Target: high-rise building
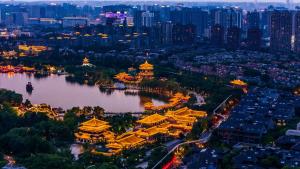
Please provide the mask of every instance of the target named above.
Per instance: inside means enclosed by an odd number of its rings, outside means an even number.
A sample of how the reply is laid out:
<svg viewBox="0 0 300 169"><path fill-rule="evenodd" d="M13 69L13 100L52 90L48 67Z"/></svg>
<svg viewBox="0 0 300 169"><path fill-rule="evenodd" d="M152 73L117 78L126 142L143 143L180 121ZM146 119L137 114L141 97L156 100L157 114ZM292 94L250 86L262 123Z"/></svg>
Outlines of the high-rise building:
<svg viewBox="0 0 300 169"><path fill-rule="evenodd" d="M214 8L216 9L211 9L210 12L210 20L211 20L210 24L211 26L218 25L222 26L223 28L227 30L228 25L227 24L226 19L227 21L227 10L223 8Z"/></svg>
<svg viewBox="0 0 300 169"><path fill-rule="evenodd" d="M247 15L247 39L246 44L247 42L247 47L250 49L255 50L259 49L261 45L261 39L260 22L260 13L255 10L256 11L248 12Z"/></svg>
<svg viewBox="0 0 300 169"><path fill-rule="evenodd" d="M170 21L170 15L171 11L170 7L166 6L162 6L160 10L160 18L162 22L169 21Z"/></svg>
<svg viewBox="0 0 300 169"><path fill-rule="evenodd" d="M247 14L247 25L248 29L251 28L259 28L260 22L260 16L259 11L258 13L255 9L255 11L249 12Z"/></svg>
<svg viewBox="0 0 300 169"><path fill-rule="evenodd" d="M229 27L236 27L241 29L243 25L242 21L243 17L242 10L243 9L239 8L233 7L235 8L231 8L227 11L229 12L229 16L228 16L227 20Z"/></svg>
<svg viewBox="0 0 300 169"><path fill-rule="evenodd" d="M219 24L220 25L225 29L225 31L230 27L235 27L242 28L243 23L242 22L243 16L242 9L240 8L232 7L230 8L220 8L212 9L211 12L211 25Z"/></svg>
<svg viewBox="0 0 300 169"><path fill-rule="evenodd" d="M139 10L135 10L133 13L133 18L134 26L136 29L140 29L142 26L142 15L143 11Z"/></svg>
<svg viewBox="0 0 300 169"><path fill-rule="evenodd" d="M196 8L182 8L172 11L171 10L170 18L173 23L178 24L186 25L191 24L195 26L197 35L202 37L205 31L208 27L208 12L201 9L202 8L198 8L194 7Z"/></svg>
<svg viewBox="0 0 300 169"><path fill-rule="evenodd" d="M258 28L253 27L255 28L249 28L247 31L247 46L249 49L256 50L260 48L261 46L261 32L259 28L257 27Z"/></svg>
<svg viewBox="0 0 300 169"><path fill-rule="evenodd" d="M271 28L270 45L271 51L290 51L291 49L292 28L292 14L290 11L286 10L276 10L272 12L271 19Z"/></svg>
<svg viewBox="0 0 300 169"><path fill-rule="evenodd" d="M240 44L241 35L241 31L239 27L234 26L229 28L228 27L227 38L227 48L230 49L235 50L239 48Z"/></svg>
<svg viewBox="0 0 300 169"><path fill-rule="evenodd" d="M300 53L300 11L297 11L295 15L295 40L294 44L295 52Z"/></svg>
<svg viewBox="0 0 300 169"><path fill-rule="evenodd" d="M168 22L163 22L161 25L162 39L162 43L165 44L171 44L172 42L172 28L173 26L171 22L170 21Z"/></svg>
<svg viewBox="0 0 300 169"><path fill-rule="evenodd" d="M203 36L205 32L205 29L209 28L208 27L208 12L203 10L200 8L192 8L191 24L195 25L196 27L196 32L198 36Z"/></svg>
<svg viewBox="0 0 300 169"><path fill-rule="evenodd" d="M186 25L178 24L174 24L172 28L172 36L173 42L174 44L193 43L195 39L196 32L195 31L195 26L190 24Z"/></svg>
<svg viewBox="0 0 300 169"><path fill-rule="evenodd" d="M272 10L266 9L265 10L261 12L261 15L260 28L262 31L262 36L265 38L270 37L271 21Z"/></svg>
<svg viewBox="0 0 300 169"><path fill-rule="evenodd" d="M41 8L43 7L36 5L32 5L34 6L29 6L28 9L30 19L31 18L41 18Z"/></svg>
<svg viewBox="0 0 300 169"><path fill-rule="evenodd" d="M221 25L218 24L214 25L211 29L211 44L216 47L222 47L224 44L224 29Z"/></svg>
<svg viewBox="0 0 300 169"><path fill-rule="evenodd" d="M89 23L89 19L84 17L65 17L62 19L62 23L63 27L68 27L83 26L87 26Z"/></svg>
<svg viewBox="0 0 300 169"><path fill-rule="evenodd" d="M152 27L154 23L154 13L147 11L145 12L143 12L142 15L142 26L147 27Z"/></svg>

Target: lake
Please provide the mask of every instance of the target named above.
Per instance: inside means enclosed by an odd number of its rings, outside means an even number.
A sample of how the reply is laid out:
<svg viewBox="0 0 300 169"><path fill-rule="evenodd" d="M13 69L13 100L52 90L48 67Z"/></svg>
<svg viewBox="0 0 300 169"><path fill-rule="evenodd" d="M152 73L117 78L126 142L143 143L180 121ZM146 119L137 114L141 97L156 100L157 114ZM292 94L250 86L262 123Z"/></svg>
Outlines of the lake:
<svg viewBox="0 0 300 169"><path fill-rule="evenodd" d="M65 80L66 75L51 75L47 77L43 78L34 78L33 74L19 73L0 73L0 88L12 90L23 95L23 100L28 99L34 104L38 104L45 103L53 107L60 107L64 109L69 109L76 106L80 107L87 106L99 106L104 108L108 112L140 112L145 110L143 104L148 101L152 101L155 105L161 105L165 102L148 96L130 95L126 95L124 91L120 90L116 90L110 93L102 92L99 90L98 86L92 86L82 85L75 83L70 83ZM26 83L31 82L34 88L31 94L27 93L26 88Z"/></svg>

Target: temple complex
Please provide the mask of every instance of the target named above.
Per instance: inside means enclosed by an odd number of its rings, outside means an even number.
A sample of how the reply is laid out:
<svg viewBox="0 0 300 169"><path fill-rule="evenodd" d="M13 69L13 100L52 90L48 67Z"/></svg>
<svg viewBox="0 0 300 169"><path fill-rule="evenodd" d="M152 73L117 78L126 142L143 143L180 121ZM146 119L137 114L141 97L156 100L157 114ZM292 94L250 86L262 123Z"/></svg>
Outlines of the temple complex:
<svg viewBox="0 0 300 169"><path fill-rule="evenodd" d="M167 117L157 114L153 114L153 115L148 116L142 119L137 121L139 123L146 126L151 126L158 125L166 121Z"/></svg>
<svg viewBox="0 0 300 169"><path fill-rule="evenodd" d="M154 68L152 64L149 64L146 60L145 63L141 64L139 67L140 72L138 73L138 77L142 79L153 79L154 74L153 71Z"/></svg>
<svg viewBox="0 0 300 169"><path fill-rule="evenodd" d="M203 118L207 116L206 112L200 111L192 110L186 107L173 111L168 111L164 114L154 114L145 116L136 122L135 128L120 135L115 134L109 130L110 126L107 122L94 118L90 120L79 125L77 134L75 132L76 140L85 143L100 143L104 144L104 148L100 150L93 149L92 152L94 154L99 154L107 156L110 156L118 154L124 150L129 149L135 148L141 146L145 144L150 144L156 142L158 138L178 138L186 133L191 132L193 125L199 118Z"/></svg>
<svg viewBox="0 0 300 169"><path fill-rule="evenodd" d="M94 117L92 119L80 124L78 128L78 132L75 133L76 140L79 142L86 143L97 143L107 141L111 140L110 139L111 133L109 132L109 128L111 127L107 122L97 119Z"/></svg>
<svg viewBox="0 0 300 169"><path fill-rule="evenodd" d="M177 93L171 98L170 98L168 103L163 105L157 106L153 105L153 103L151 102L145 103L144 106L146 110L157 111L158 111L171 108L175 107L183 103L188 101L190 97L187 94L185 97L185 95L181 93Z"/></svg>
<svg viewBox="0 0 300 169"><path fill-rule="evenodd" d="M151 63L150 65L146 60L144 64L139 65L139 73L138 71L137 75L131 75L125 72L121 72L116 75L115 76L114 78L121 82L126 83L132 84L136 84L140 83L143 79L153 79L154 77L154 72L153 74L154 67ZM135 69L133 68L129 68L128 71L131 72L135 71Z"/></svg>

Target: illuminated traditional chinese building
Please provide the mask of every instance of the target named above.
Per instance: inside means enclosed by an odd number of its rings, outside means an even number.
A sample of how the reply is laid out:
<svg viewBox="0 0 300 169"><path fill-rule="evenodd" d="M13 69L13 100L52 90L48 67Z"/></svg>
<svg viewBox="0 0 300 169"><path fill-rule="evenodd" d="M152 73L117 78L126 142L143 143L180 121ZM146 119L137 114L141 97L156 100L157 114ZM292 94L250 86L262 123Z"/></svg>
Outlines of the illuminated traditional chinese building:
<svg viewBox="0 0 300 169"><path fill-rule="evenodd" d="M97 119L95 117L87 121L80 124L78 128L78 132L75 133L76 140L79 142L88 143L94 143L110 141L111 137L113 137L109 131L109 129L111 126L107 122Z"/></svg>
<svg viewBox="0 0 300 169"><path fill-rule="evenodd" d="M186 96L181 93L177 93L171 98L170 98L168 103L163 105L157 106L156 106L152 104L154 103L150 102L144 104L144 108L147 110L158 111L170 108L173 108L189 100L190 97L187 94Z"/></svg>
<svg viewBox="0 0 300 169"><path fill-rule="evenodd" d="M244 81L237 79L230 81L230 85L231 84L235 86L243 87L247 87L247 83L244 82Z"/></svg>
<svg viewBox="0 0 300 169"><path fill-rule="evenodd" d="M83 60L82 66L86 66L90 64L89 61L89 60L86 56Z"/></svg>
<svg viewBox="0 0 300 169"><path fill-rule="evenodd" d="M34 72L35 70L33 67L19 66L5 65L7 66L0 66L0 72L3 73L8 73L12 72L16 73L27 72Z"/></svg>
<svg viewBox="0 0 300 169"><path fill-rule="evenodd" d="M143 79L153 79L154 75L153 71L154 69L153 65L148 63L146 60L145 63L141 64L139 67L139 73L135 76L136 75L131 75L127 73L123 72L120 73L116 75L115 76L114 78L124 83L136 84L140 83ZM135 69L131 67L128 70L130 73L135 72Z"/></svg>
<svg viewBox="0 0 300 169"><path fill-rule="evenodd" d="M247 85L248 87L247 83L241 80L237 79L230 81L230 83L233 87L237 88L241 88L245 94L246 92L247 94L248 89L247 91Z"/></svg>
<svg viewBox="0 0 300 169"><path fill-rule="evenodd" d="M140 72L138 74L139 78L144 79L153 79L154 74L153 71L154 68L152 64L149 64L146 60L145 63L141 64L139 67Z"/></svg>
<svg viewBox="0 0 300 169"><path fill-rule="evenodd" d="M116 135L108 130L110 127L107 122L99 120L94 118L90 120L79 125L78 131L79 132L75 133L76 139L78 141L86 143L95 143L102 142L106 143L104 150L92 150L92 153L97 155L98 154L109 156L116 155L120 153L124 150L129 149L136 148L145 144L155 143L159 139L170 138L168 137L178 138L183 135L191 131L194 123L196 122L198 118L202 118L207 116L207 112L192 110L186 107L180 109L173 111L168 111L164 114L158 114L156 113L151 115L145 116L136 122L137 124L133 129L124 133L120 135ZM184 95L177 94L178 97Z"/></svg>
<svg viewBox="0 0 300 169"><path fill-rule="evenodd" d="M39 53L47 50L49 49L45 46L33 46L23 45L19 45L18 48L20 51L29 52L30 52L35 55L39 54Z"/></svg>
<svg viewBox="0 0 300 169"><path fill-rule="evenodd" d="M120 73L117 74L117 76L116 74L114 78L120 80L118 81L127 82L128 81L129 82L134 80L134 77L128 74L129 73L122 72Z"/></svg>
<svg viewBox="0 0 300 169"><path fill-rule="evenodd" d="M167 117L163 116L159 114L152 114L154 115L150 115L138 121L137 122L145 126L151 126L158 125L166 121Z"/></svg>
<svg viewBox="0 0 300 169"><path fill-rule="evenodd" d="M82 66L85 67L92 67L95 65L92 65L87 57L85 57L82 62Z"/></svg>
<svg viewBox="0 0 300 169"><path fill-rule="evenodd" d="M12 58L17 56L17 51L16 53L13 49L12 51L3 51L1 55L6 58Z"/></svg>

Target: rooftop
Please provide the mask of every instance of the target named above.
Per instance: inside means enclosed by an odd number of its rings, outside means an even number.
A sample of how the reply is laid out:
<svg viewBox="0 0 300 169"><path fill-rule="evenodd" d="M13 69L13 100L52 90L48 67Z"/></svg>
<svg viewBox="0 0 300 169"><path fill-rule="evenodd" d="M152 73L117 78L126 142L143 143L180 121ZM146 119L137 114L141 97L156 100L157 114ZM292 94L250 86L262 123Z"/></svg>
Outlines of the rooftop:
<svg viewBox="0 0 300 169"><path fill-rule="evenodd" d="M146 117L142 119L137 121L139 123L149 125L156 123L162 122L163 121L167 119L167 117L160 115L156 113L156 114L151 115Z"/></svg>
<svg viewBox="0 0 300 169"><path fill-rule="evenodd" d="M148 63L146 60L145 63L141 64L139 67L140 70L152 70L153 69L153 65Z"/></svg>

